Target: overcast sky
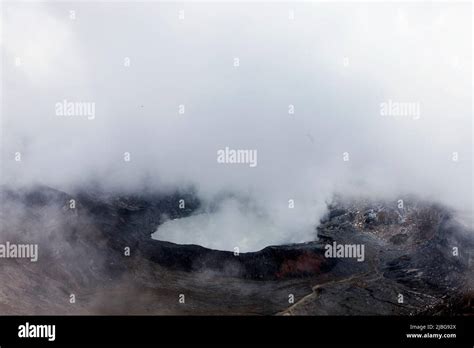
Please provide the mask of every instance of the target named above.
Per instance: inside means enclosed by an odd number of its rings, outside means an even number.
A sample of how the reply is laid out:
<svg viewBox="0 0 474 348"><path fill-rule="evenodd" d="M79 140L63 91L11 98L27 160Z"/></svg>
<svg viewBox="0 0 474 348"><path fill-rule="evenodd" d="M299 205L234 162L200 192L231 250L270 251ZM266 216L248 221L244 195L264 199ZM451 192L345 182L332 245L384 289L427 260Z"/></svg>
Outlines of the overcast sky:
<svg viewBox="0 0 474 348"><path fill-rule="evenodd" d="M459 209L472 211L472 59L471 11L469 3L408 4L404 3L360 4L334 3L268 4L167 3L4 4L2 48L3 56L2 183L21 185L39 183L66 190L96 182L113 189L137 189L146 184L158 189L172 189L190 184L196 186L203 202L211 202L221 192L233 193L240 198L222 200L216 212L165 224L160 237L183 243L194 242L217 248L252 250L271 244L314 239L314 228L334 193L389 197L395 199L409 192ZM257 150L258 165L253 168L245 164L218 164L217 151L225 148ZM95 117L56 115L56 104L65 101L94 103ZM405 116L381 115L381 104L390 102L418 104L419 113ZM289 199L295 200L295 209L288 209ZM15 153L21 152L21 162L15 161ZM130 153L130 162L124 161L124 152ZM294 105L294 114L289 114L289 105ZM179 113L179 105L184 105L184 114ZM454 151L459 159L453 162Z"/></svg>

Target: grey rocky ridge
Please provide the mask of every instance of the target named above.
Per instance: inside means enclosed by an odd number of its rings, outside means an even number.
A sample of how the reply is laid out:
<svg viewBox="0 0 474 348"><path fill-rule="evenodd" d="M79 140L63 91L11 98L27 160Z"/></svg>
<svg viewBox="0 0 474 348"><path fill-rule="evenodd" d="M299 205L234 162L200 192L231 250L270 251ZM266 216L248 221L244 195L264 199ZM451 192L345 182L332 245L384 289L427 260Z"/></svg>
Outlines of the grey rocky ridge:
<svg viewBox="0 0 474 348"><path fill-rule="evenodd" d="M200 203L192 191L166 194L145 192L130 194L109 193L90 188L67 193L43 185L14 190L4 185L0 190L2 205L0 220L1 235L11 243L37 243L39 252L38 262L16 258L2 260L0 271L0 314L144 314L241 315L400 315L445 314L458 315L473 314L473 257L474 243L471 230L446 207L411 197L390 201L359 200L337 197L328 205L328 212L314 231L314 240L298 244L269 246L259 251L236 254L232 252L214 250L195 245L180 245L152 239L151 235L162 222L164 214L174 220L197 213ZM349 257L328 257L329 245L364 245L364 261ZM187 202L186 209L180 209L178 203L184 196Z"/></svg>

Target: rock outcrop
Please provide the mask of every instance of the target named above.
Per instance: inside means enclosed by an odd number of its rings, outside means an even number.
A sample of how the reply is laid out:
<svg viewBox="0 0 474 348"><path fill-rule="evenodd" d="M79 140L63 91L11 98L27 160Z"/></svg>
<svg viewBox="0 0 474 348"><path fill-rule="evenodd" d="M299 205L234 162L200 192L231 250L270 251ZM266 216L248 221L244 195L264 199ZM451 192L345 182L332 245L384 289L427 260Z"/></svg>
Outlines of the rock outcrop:
<svg viewBox="0 0 474 348"><path fill-rule="evenodd" d="M150 238L164 217L179 218L192 214L200 205L192 193L186 193L186 209L178 209L178 202L184 194L155 194L113 195L90 190L69 194L41 186L20 190L0 189L2 208L0 212L0 241L38 243L40 252L38 263L15 259L0 259L0 314L283 314L306 315L423 314L472 314L472 264L469 253L473 249L472 232L455 219L453 213L438 205L408 199L403 210L394 204L378 202L341 202L332 204L317 230L314 240L307 243L267 247L260 251L235 255L231 252L211 250L195 245L179 245ZM364 245L364 262L352 258L326 257L326 246L333 243Z"/></svg>

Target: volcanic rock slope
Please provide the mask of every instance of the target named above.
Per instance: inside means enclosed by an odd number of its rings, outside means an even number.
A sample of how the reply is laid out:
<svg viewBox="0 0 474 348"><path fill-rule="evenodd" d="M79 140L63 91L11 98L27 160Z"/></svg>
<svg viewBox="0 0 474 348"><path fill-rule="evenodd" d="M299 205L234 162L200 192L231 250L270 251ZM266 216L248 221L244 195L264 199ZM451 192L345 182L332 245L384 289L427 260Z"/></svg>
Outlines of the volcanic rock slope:
<svg viewBox="0 0 474 348"><path fill-rule="evenodd" d="M454 219L453 214L441 206L407 199L402 209L396 202L385 203L364 201L331 204L326 217L315 232L315 240L302 244L270 246L260 251L235 255L231 252L217 251L194 245L180 245L151 239L151 235L163 220L180 218L196 212L200 205L192 193L154 194L110 194L91 189L69 194L42 185L18 190L1 187L0 243L38 243L40 259L36 262L22 259L0 259L0 314L66 314L263 315L281 314L288 315L447 314L472 314L473 267L469 252L473 250L472 231ZM365 258L362 263L353 258L327 258L324 246L334 244L359 244L365 247ZM179 199L186 199L186 209L179 209Z"/></svg>

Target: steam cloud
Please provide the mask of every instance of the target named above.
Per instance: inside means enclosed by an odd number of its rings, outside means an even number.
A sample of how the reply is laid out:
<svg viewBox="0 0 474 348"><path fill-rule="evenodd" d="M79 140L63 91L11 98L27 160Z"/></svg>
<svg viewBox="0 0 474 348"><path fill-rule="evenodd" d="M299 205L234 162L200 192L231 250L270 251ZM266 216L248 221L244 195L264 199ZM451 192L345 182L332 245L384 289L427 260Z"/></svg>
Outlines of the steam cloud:
<svg viewBox="0 0 474 348"><path fill-rule="evenodd" d="M97 183L112 190L133 190L146 187L164 191L194 185L204 208L189 218L164 222L153 237L183 243L193 243L220 249L256 250L270 244L314 240L317 224L334 193L395 199L403 194L413 194L442 203L472 215L472 140L471 29L470 4L340 4L317 3L287 4L145 3L111 3L5 4L3 42L2 183L21 186L37 182L66 190ZM258 166L217 163L217 151L225 148L257 150ZM95 117L56 115L55 104L65 101L94 103ZM381 103L414 103L420 108L418 115L381 114ZM130 162L124 161L124 153L130 153ZM14 161L19 151L22 161ZM294 200L294 208L289 208L289 200Z"/></svg>

